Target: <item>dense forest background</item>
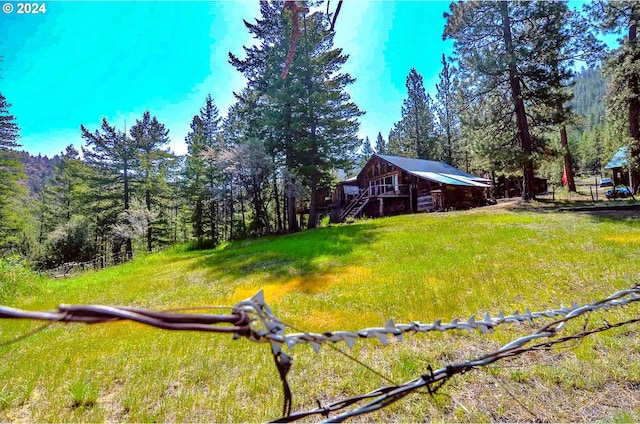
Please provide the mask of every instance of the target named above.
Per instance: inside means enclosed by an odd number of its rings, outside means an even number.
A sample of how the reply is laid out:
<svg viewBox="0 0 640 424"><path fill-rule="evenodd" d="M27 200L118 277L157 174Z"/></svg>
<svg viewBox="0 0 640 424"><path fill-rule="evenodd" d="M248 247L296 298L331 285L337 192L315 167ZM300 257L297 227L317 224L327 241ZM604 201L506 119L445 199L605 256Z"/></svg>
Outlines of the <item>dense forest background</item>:
<svg viewBox="0 0 640 424"><path fill-rule="evenodd" d="M299 3L272 1L261 3L261 17L244 25L257 43L229 55L229 63L245 76L248 82L226 114L221 114L210 94L191 119L187 155L177 156L168 149L170 131L148 110L128 129L120 128L104 119L100 128L79 128L85 145L71 146L53 158L33 156L19 150L19 122L10 112L10 101L0 96L0 177L5 183L0 192L0 249L3 257L16 256L43 270L65 263L109 256L115 262L180 243L190 243L193 248L215 247L229 240L292 232L322 225L322 205L338 180L355 174L374 152L443 161L476 175L519 177L523 184L523 198L530 199L533 174L547 178L553 184L562 185L563 168L570 176L568 190L575 190L574 176L602 175L603 166L622 145L629 146L633 170L638 152L640 104L635 27L640 11L638 2L592 2L579 11L572 11L566 2L485 3L452 2L443 37L454 40L454 56L438 58L442 66L436 90L425 89L422 75L412 68L406 78L407 94L399 120L387 134L371 134L360 140L358 119L363 113L347 94L354 77L340 70L349 57L333 43L333 13L305 9ZM607 33L620 35L621 46L610 49L599 40Z"/></svg>

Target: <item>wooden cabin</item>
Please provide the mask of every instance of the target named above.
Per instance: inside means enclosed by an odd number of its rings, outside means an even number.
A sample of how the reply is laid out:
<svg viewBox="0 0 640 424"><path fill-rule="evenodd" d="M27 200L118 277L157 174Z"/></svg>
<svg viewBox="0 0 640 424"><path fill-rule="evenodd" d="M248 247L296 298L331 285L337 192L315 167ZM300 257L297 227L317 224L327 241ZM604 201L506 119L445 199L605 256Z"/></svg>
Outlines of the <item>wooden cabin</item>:
<svg viewBox="0 0 640 424"><path fill-rule="evenodd" d="M338 222L357 217L379 217L400 214L448 210L453 209L465 209L486 205L489 180L471 175L442 162L385 155L374 154L361 171L356 178L339 183L334 192L333 203L332 220Z"/></svg>

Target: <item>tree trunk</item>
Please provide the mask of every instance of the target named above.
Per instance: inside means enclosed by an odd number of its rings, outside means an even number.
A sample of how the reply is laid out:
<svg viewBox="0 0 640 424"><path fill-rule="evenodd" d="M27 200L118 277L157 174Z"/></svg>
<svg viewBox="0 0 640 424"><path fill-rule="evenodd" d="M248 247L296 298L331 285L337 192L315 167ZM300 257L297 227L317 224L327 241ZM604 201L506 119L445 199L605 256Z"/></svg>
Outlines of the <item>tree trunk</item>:
<svg viewBox="0 0 640 424"><path fill-rule="evenodd" d="M318 177L314 171L311 177L310 186L311 192L310 207L309 214L309 218L307 226L308 229L316 228L317 224L317 193Z"/></svg>
<svg viewBox="0 0 640 424"><path fill-rule="evenodd" d="M243 236L246 237L246 232L247 234L246 227L245 207L244 202L244 195L241 194L239 197L240 203L242 222L242 226Z"/></svg>
<svg viewBox="0 0 640 424"><path fill-rule="evenodd" d="M124 210L127 211L129 210L130 196L129 182L128 175L128 164L127 160L124 160L123 167L124 192ZM125 241L126 247L126 257L131 260L132 257L132 241L130 237L127 237Z"/></svg>
<svg viewBox="0 0 640 424"><path fill-rule="evenodd" d="M282 234L283 228L283 221L281 217L281 212L280 197L278 187L277 175L274 171L273 180L273 194L275 202L275 209L277 224L277 232Z"/></svg>
<svg viewBox="0 0 640 424"><path fill-rule="evenodd" d="M196 235L197 240L201 240L204 234L203 223L203 200L199 195L195 202L194 213L194 224L193 222L195 237Z"/></svg>
<svg viewBox="0 0 640 424"><path fill-rule="evenodd" d="M503 36L509 63L509 80L511 91L512 99L514 106L518 131L517 135L524 155L523 164L523 179L522 200L531 200L534 196L534 170L532 156L533 148L533 144L529 129L521 88L520 80L515 61L515 52L512 39L510 19L508 15L508 1L499 2L502 20Z"/></svg>
<svg viewBox="0 0 640 424"><path fill-rule="evenodd" d="M228 189L227 204L229 228L229 235L228 240L233 240L234 235L233 228L234 223L233 222L235 212L234 207L233 188L232 181L228 181Z"/></svg>
<svg viewBox="0 0 640 424"><path fill-rule="evenodd" d="M640 158L640 93L638 77L636 72L630 72L628 86L630 93L628 100L628 115L629 137L634 140L629 147L630 186L635 193L638 189L640 178L640 174L637 163ZM640 18L640 5L634 2L632 7L632 11L628 35L628 40L632 54L635 54L637 47L637 23Z"/></svg>
<svg viewBox="0 0 640 424"><path fill-rule="evenodd" d="M145 194L145 200L148 213L147 220L147 248L149 253L152 252L152 233L151 210L151 193L148 187Z"/></svg>
<svg viewBox="0 0 640 424"><path fill-rule="evenodd" d="M577 192L576 188L573 169L572 166L572 160L570 151L568 141L566 126L562 124L560 131L560 136L562 151L563 151L564 169L566 174L568 190L573 192Z"/></svg>
<svg viewBox="0 0 640 424"><path fill-rule="evenodd" d="M295 232L299 231L299 228L296 215L295 195L293 179L293 173L292 171L294 166L293 159L293 154L291 144L292 142L290 138L287 147L286 155L285 186L285 192L287 203L287 214L288 232Z"/></svg>
<svg viewBox="0 0 640 424"><path fill-rule="evenodd" d="M285 188L287 200L287 212L288 232L295 232L299 231L299 228L296 215L295 201L296 201L292 182L291 177L287 177L287 182Z"/></svg>
<svg viewBox="0 0 640 424"><path fill-rule="evenodd" d="M217 244L218 240L217 233L217 209L218 203L213 195L210 200L209 207L210 213L209 211L210 217L210 237L213 243Z"/></svg>
<svg viewBox="0 0 640 424"><path fill-rule="evenodd" d="M285 191L287 214L288 232L295 232L299 231L299 228L296 215L295 200L295 194L293 180L293 172L295 165L292 128L292 114L290 105L286 105L287 118L286 119L286 130L287 128L285 155Z"/></svg>

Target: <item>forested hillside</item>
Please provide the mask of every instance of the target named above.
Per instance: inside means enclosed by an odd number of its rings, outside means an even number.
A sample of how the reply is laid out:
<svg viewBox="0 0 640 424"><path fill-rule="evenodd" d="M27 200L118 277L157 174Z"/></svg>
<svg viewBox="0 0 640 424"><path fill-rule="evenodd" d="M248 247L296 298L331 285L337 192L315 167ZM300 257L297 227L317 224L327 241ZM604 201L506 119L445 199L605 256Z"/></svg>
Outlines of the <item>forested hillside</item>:
<svg viewBox="0 0 640 424"><path fill-rule="evenodd" d="M19 152L20 161L23 166L23 170L27 178L26 177L25 183L29 191L29 198L37 198L38 194L50 183L54 175L54 166L62 159L57 155L52 158L48 158L47 156L34 156L24 151Z"/></svg>
<svg viewBox="0 0 640 424"><path fill-rule="evenodd" d="M584 118L581 122L583 129L587 131L591 131L599 124L604 124L606 114L605 107L606 85L606 80L602 73L602 69L585 69L576 75L575 85L573 87L573 98L570 103L575 113Z"/></svg>
<svg viewBox="0 0 640 424"><path fill-rule="evenodd" d="M607 95L607 78L604 74L605 70L599 68L595 69L586 69L577 74L575 84L573 88L574 96L570 104L576 116L575 122L570 128L571 145L574 152L574 165L578 172L587 175L603 173L602 168L611 158L621 145L625 143L626 136L623 124L617 119L613 119L611 113L608 120L606 103Z"/></svg>

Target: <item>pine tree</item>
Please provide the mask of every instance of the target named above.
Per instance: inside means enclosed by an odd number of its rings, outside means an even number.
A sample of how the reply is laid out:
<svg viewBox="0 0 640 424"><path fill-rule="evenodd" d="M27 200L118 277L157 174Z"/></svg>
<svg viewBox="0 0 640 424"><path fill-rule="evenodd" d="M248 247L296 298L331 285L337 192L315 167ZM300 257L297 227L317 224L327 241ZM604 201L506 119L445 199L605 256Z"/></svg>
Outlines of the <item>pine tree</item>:
<svg viewBox="0 0 640 424"><path fill-rule="evenodd" d="M401 146L400 138L397 133L396 128L398 123L396 123L389 133L388 138L388 143L386 146L386 152L385 154L397 156L402 156L406 154L404 150L403 146Z"/></svg>
<svg viewBox="0 0 640 424"><path fill-rule="evenodd" d="M41 245L45 241L52 231L62 227L75 216L88 216L89 212L86 207L86 193L90 191L87 179L88 171L86 165L81 161L79 152L70 144L61 155L53 167L53 175L50 182L39 192L38 205L35 209L39 226L38 235L38 241Z"/></svg>
<svg viewBox="0 0 640 424"><path fill-rule="evenodd" d="M232 144L226 144L220 153L219 160L225 164L225 170L231 177L233 182L238 186L234 191L240 204L241 219L242 225L240 234L267 234L272 232L268 208L268 189L269 181L272 171L272 162L261 141L255 138L243 138ZM247 222L247 215L245 207L245 199L248 199L252 214L249 226Z"/></svg>
<svg viewBox="0 0 640 424"><path fill-rule="evenodd" d="M16 118L8 112L11 106L7 101L5 97L0 92L0 149L6 150L12 148L19 147L17 140L19 137L19 128L16 122Z"/></svg>
<svg viewBox="0 0 640 424"><path fill-rule="evenodd" d="M144 203L149 217L155 216L161 219L156 222L147 221L146 231L147 251L152 252L154 240L167 242L168 224L166 220L167 213L166 204L170 197L170 190L167 181L169 171L175 161L175 157L166 146L169 142L168 131L155 117L151 117L150 112L145 111L141 120L137 120L130 130L130 134L136 145L140 173L140 187L143 191Z"/></svg>
<svg viewBox="0 0 640 424"><path fill-rule="evenodd" d="M442 148L444 152L444 160L451 165L455 164L456 139L459 137L459 122L456 118L457 114L456 112L455 97L454 93L455 89L453 77L453 71L443 52L441 60L442 69L439 75L439 82L436 86L437 92L436 96L438 103L438 118Z"/></svg>
<svg viewBox="0 0 640 424"><path fill-rule="evenodd" d="M254 88L247 87L241 93L236 95L237 102L230 107L226 118L223 124L223 133L225 144L223 151L223 161L226 167L225 172L230 171L240 187L236 190L242 221L242 231L246 234L267 234L274 231L281 232L282 228L280 185L276 171L276 158L278 154L271 143L264 143L268 138L269 128L264 125L266 107L262 107L267 97ZM245 195L253 214L249 217L244 205ZM273 199L273 211L268 207ZM267 151L267 145L272 146L272 151Z"/></svg>
<svg viewBox="0 0 640 424"><path fill-rule="evenodd" d="M22 220L21 218L23 205L26 200L27 191L20 183L25 177L22 171L22 167L17 154L13 149L18 146L19 130L15 116L11 115L9 111L10 105L0 92L0 181L3 181L0 185L0 250L8 250L16 247L16 243Z"/></svg>
<svg viewBox="0 0 640 424"><path fill-rule="evenodd" d="M350 75L338 72L347 59L340 50L333 48L333 35L328 29L328 23L320 13L315 13L305 18L303 33L297 41L297 49L286 78L282 78L282 65L287 57L292 23L290 11L282 8L282 4L262 2L261 7L262 19L256 20L256 24L245 23L249 31L262 42L245 50L247 57L242 60L230 53L230 62L249 79L249 87L257 90L264 96L265 116L264 122L270 128L264 133L265 151L273 152L282 165L280 172L284 180L287 226L289 231L297 231L299 227L296 217L296 206L299 195L298 187L301 183L310 193L310 205L309 228L316 225L317 201L319 190L328 184L330 171L336 167L343 167L352 162L358 142L356 134L358 126L356 118L362 114L343 89L354 81Z"/></svg>
<svg viewBox="0 0 640 424"><path fill-rule="evenodd" d="M360 154L359 155L359 166L361 170L375 153L368 137L365 137L365 140L363 140Z"/></svg>
<svg viewBox="0 0 640 424"><path fill-rule="evenodd" d="M51 187L56 199L56 211L59 218L63 221L69 221L74 214L83 212L83 195L88 189L85 176L87 171L86 166L81 160L78 150L72 145L68 145L65 150L61 155L61 160L54 165L52 182Z"/></svg>
<svg viewBox="0 0 640 424"><path fill-rule="evenodd" d="M376 147L375 149L376 153L381 154L386 154L387 149L387 145L380 132L379 131L376 142Z"/></svg>
<svg viewBox="0 0 640 424"><path fill-rule="evenodd" d="M112 252L116 255L120 253L121 244L125 244L125 253L127 257L132 257L133 253L132 241L131 237L111 237L111 229L116 225L119 215L129 210L131 203L133 172L138 166L138 156L135 142L124 133L108 123L107 119L103 118L101 129L92 133L81 124L82 137L86 140L86 147L82 147L85 163L91 167L90 179L92 191L88 200L91 205L99 234L103 241L111 244Z"/></svg>
<svg viewBox="0 0 640 424"><path fill-rule="evenodd" d="M423 82L423 78L413 67L406 78L407 98L403 101L402 112L402 119L394 125L394 133L401 151L394 153L402 156L435 160L439 160L441 156L435 132L435 124L432 100L426 93Z"/></svg>
<svg viewBox="0 0 640 424"><path fill-rule="evenodd" d="M359 125L357 118L363 114L346 91L346 87L356 81L348 74L339 72L348 59L341 50L333 47L333 33L328 30L328 23L322 13L314 13L305 20L305 31L299 42L301 50L290 69L291 79L299 78L302 82L304 95L300 100L301 110L295 105L294 110L301 112L299 122L302 132L296 151L299 163L297 172L302 176L310 192L310 200L308 228L314 228L317 224L318 202L321 188L328 189L331 183L331 171L335 169L344 169L350 166L355 159L355 153L360 142L357 136Z"/></svg>
<svg viewBox="0 0 640 424"><path fill-rule="evenodd" d="M200 110L199 114L194 116L190 125L191 129L186 138L188 151L186 156L185 177L186 194L192 209L191 213L195 239L201 240L206 234L214 243L218 243L218 234L219 219L218 206L221 195L221 171L218 165L210 160L206 160L204 156L206 152L211 151L216 152L220 149L219 140L221 119L217 108L214 103L211 95L207 95L204 106Z"/></svg>
<svg viewBox="0 0 640 424"><path fill-rule="evenodd" d="M287 231L297 232L299 228L296 216L296 208L299 179L297 172L297 144L303 133L301 129L297 127L293 113L294 106L303 95L303 87L301 81L293 77L281 78L282 67L287 57L292 26L289 11L284 11L281 2L271 1L262 1L260 5L261 18L253 24L244 21L249 33L262 42L251 47L243 47L247 58L241 59L231 53L229 62L248 79L248 88L254 90L262 97L263 119L266 129L263 138L266 151L271 152L278 167L277 173L283 179L284 197L283 213ZM294 57L299 59L299 54Z"/></svg>
<svg viewBox="0 0 640 424"><path fill-rule="evenodd" d="M502 154L501 163L514 159L522 170L523 180L522 199L533 198L535 159L544 149L545 140L543 136L547 128L554 123L557 109L551 111L546 105L556 106L563 95L561 89L562 79L557 72L550 72L550 61L544 49L552 47L551 40L559 34L540 32L543 26L547 31L558 27L553 25L545 26L545 22L557 18L548 13L543 2L455 2L450 5L444 36L454 40L455 54L459 64L462 88L465 92L465 107L477 114L469 119L480 127L486 126L498 131L494 147L488 146L489 140L479 140L486 148L485 153ZM500 148L505 144L512 144L517 141L520 153Z"/></svg>

